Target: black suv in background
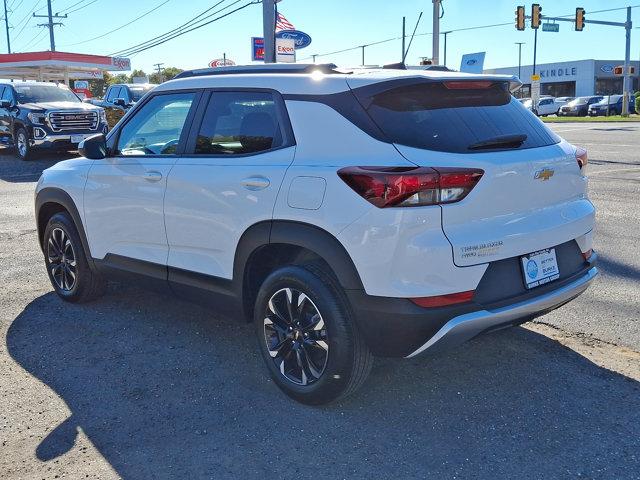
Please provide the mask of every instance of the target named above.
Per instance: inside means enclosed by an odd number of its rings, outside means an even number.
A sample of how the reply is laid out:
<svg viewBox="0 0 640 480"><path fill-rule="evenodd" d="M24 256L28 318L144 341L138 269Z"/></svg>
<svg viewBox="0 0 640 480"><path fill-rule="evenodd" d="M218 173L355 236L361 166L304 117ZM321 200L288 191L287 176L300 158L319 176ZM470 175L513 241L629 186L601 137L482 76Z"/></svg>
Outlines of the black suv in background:
<svg viewBox="0 0 640 480"><path fill-rule="evenodd" d="M90 103L101 107L106 110L107 120L109 128L113 128L118 121L123 117L125 113L141 99L144 95L155 87L155 84L115 84L108 87L103 100L94 100Z"/></svg>
<svg viewBox="0 0 640 480"><path fill-rule="evenodd" d="M568 103L560 108L557 114L559 116L587 116L589 108L589 106L602 100L604 98L601 96L585 96L581 97L578 97Z"/></svg>
<svg viewBox="0 0 640 480"><path fill-rule="evenodd" d="M27 82L17 82L13 83L0 83L0 144L14 146L19 157L24 160L28 159L36 148L67 150L74 149L85 137L98 133L106 133L108 129L104 109L84 103L70 90L65 86L51 83Z"/></svg>

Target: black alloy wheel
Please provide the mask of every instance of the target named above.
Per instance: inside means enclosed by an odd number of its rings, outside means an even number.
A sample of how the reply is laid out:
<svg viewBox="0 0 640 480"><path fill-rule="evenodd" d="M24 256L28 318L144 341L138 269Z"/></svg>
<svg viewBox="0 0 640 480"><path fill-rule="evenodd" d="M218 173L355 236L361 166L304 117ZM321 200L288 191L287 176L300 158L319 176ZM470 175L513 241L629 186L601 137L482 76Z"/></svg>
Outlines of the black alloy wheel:
<svg viewBox="0 0 640 480"><path fill-rule="evenodd" d="M57 227L52 230L47 242L46 252L50 274L55 286L63 292L71 292L76 285L77 275L77 265L76 256L73 246L69 237L62 228Z"/></svg>
<svg viewBox="0 0 640 480"><path fill-rule="evenodd" d="M321 314L316 306L307 295L297 289L289 288L283 288L274 293L268 301L263 322L265 343L273 362L284 378L295 384L304 386L316 382L322 375L326 367L329 355L329 344L327 331Z"/></svg>
<svg viewBox="0 0 640 480"><path fill-rule="evenodd" d="M331 273L321 267L307 264L284 266L272 272L263 282L258 292L254 310L254 324L260 350L271 377L278 387L290 397L302 403L313 405L325 404L350 395L365 381L372 365L372 356L357 326L347 299L339 283Z"/></svg>

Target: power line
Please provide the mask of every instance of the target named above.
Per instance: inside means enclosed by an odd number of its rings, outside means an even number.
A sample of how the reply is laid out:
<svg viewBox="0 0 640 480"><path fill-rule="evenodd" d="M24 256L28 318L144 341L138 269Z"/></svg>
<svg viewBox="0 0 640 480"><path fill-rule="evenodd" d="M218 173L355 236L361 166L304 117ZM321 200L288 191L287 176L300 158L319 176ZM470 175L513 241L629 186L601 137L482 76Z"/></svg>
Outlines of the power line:
<svg viewBox="0 0 640 480"><path fill-rule="evenodd" d="M227 0L220 0L211 7L201 12L183 24L169 31L133 46L110 55L121 54L130 50L140 47L158 40L170 35L206 19L213 15L217 14L219 12L214 12L203 18L203 16ZM235 2L223 8L227 8L243 0L236 0Z"/></svg>
<svg viewBox="0 0 640 480"><path fill-rule="evenodd" d="M133 55L152 48L159 45L178 37L203 27L227 17L252 5L261 3L263 0L254 0L243 5L233 10L211 20L203 24L193 27L189 29L176 34L169 38L159 41L154 44L137 50L130 54Z"/></svg>
<svg viewBox="0 0 640 480"><path fill-rule="evenodd" d="M144 13L130 21L116 28L98 36L79 42L68 44L63 45L64 47L69 46L74 46L91 42L109 35L126 27L148 15L155 11L170 1L171 0L166 0L161 3L152 9Z"/></svg>
<svg viewBox="0 0 640 480"><path fill-rule="evenodd" d="M79 1L65 8L56 13L63 13L68 10L88 0L79 0Z"/></svg>
<svg viewBox="0 0 640 480"><path fill-rule="evenodd" d="M513 25L513 22L504 22L506 23L501 23L453 29L449 32L458 32L482 29ZM351 51L357 50L363 47L362 45L352 47L332 52L320 54L316 54L300 59L300 61L320 57L334 55ZM382 44L401 39L403 37L398 36L363 45L366 47ZM592 14L609 12L613 11L626 10L628 7L621 7L617 8L607 9L597 11L589 12L590 16ZM432 31L424 33L416 34L416 36L422 36L433 35ZM575 15L575 13L558 16L561 17L571 17ZM631 6L630 8L640 8L640 4Z"/></svg>
<svg viewBox="0 0 640 480"><path fill-rule="evenodd" d="M47 33L46 30L41 30L26 44L22 48L16 49L16 51L23 52L42 39L45 35Z"/></svg>
<svg viewBox="0 0 640 480"><path fill-rule="evenodd" d="M97 1L98 0L93 0L89 2L72 10L67 10L63 13L66 15L67 14L73 13L80 10L85 8L92 4L96 3Z"/></svg>
<svg viewBox="0 0 640 480"><path fill-rule="evenodd" d="M21 20L17 22L14 28L18 28L18 26L24 22L24 23L21 28L18 32L13 38L14 41L19 37L26 27L31 19L34 17L30 16L34 13L37 6L40 2L40 0L36 0L36 1L33 6L27 14Z"/></svg>

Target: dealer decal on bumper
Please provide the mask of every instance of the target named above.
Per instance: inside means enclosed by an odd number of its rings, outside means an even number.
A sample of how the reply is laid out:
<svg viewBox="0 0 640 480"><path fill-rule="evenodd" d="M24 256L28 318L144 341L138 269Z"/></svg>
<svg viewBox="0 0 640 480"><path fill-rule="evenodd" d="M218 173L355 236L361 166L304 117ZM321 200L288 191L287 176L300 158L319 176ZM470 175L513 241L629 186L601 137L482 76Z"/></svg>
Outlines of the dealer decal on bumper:
<svg viewBox="0 0 640 480"><path fill-rule="evenodd" d="M493 241L475 245L460 247L461 255L462 258L472 258L474 257L479 258L493 256L497 254L503 245L503 241Z"/></svg>

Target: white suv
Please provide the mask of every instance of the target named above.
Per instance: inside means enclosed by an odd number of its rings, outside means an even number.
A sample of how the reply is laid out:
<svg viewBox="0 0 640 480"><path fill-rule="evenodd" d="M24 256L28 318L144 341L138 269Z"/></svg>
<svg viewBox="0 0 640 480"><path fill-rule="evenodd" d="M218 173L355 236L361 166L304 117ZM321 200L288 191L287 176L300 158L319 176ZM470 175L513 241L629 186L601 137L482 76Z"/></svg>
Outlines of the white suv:
<svg viewBox="0 0 640 480"><path fill-rule="evenodd" d="M434 71L376 70L340 71L332 65L274 65L190 71L156 88L130 110L106 138L97 134L80 145L83 158L61 162L44 172L35 191L38 235L53 288L64 300L82 303L101 294L106 278L127 279L215 305L215 312L227 312L242 321L253 321L264 360L275 382L290 396L304 403L325 403L353 392L366 378L374 355L409 357L454 346L480 334L531 320L580 296L597 274L592 246L594 207L587 197L586 153L559 138L509 93L519 86L515 78Z"/></svg>

